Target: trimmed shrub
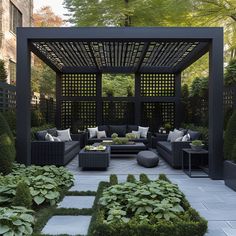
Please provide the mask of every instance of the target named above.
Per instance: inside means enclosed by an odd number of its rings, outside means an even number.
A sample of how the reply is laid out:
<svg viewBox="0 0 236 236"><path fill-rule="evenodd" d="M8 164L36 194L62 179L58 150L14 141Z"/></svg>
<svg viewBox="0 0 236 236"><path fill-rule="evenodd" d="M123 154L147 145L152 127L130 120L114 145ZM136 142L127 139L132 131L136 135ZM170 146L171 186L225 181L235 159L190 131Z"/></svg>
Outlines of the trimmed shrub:
<svg viewBox="0 0 236 236"><path fill-rule="evenodd" d="M113 185L117 185L118 184L118 180L117 175L113 174L111 175L110 176L110 184Z"/></svg>
<svg viewBox="0 0 236 236"><path fill-rule="evenodd" d="M234 144L236 143L236 110L232 115L228 122L227 127L225 132L224 143L224 158L228 160L232 160L236 161L236 159L233 159L233 156L232 156Z"/></svg>
<svg viewBox="0 0 236 236"><path fill-rule="evenodd" d="M129 174L127 177L127 182L134 183L136 180L134 176L134 175Z"/></svg>
<svg viewBox="0 0 236 236"><path fill-rule="evenodd" d="M0 82L7 82L7 78L8 74L7 76L7 70L6 69L4 60L0 59Z"/></svg>
<svg viewBox="0 0 236 236"><path fill-rule="evenodd" d="M159 176L159 180L161 180L166 181L170 183L171 181L167 178L165 174L160 174Z"/></svg>
<svg viewBox="0 0 236 236"><path fill-rule="evenodd" d="M15 133L16 129L16 112L14 111L5 111L7 112L3 112L3 115L6 120L7 121L10 128L13 133Z"/></svg>
<svg viewBox="0 0 236 236"><path fill-rule="evenodd" d="M8 124L2 114L0 114L0 172L4 173L2 174L7 174L11 172L12 168L12 165L16 155L15 148L14 138Z"/></svg>
<svg viewBox="0 0 236 236"><path fill-rule="evenodd" d="M150 181L150 180L146 174L142 173L143 174L140 174L139 178L142 183L149 183Z"/></svg>
<svg viewBox="0 0 236 236"><path fill-rule="evenodd" d="M41 111L37 109L35 111L34 109L31 113L31 125L32 127L36 127L41 126L46 123L45 119Z"/></svg>
<svg viewBox="0 0 236 236"><path fill-rule="evenodd" d="M13 199L13 205L17 206L21 206L27 208L27 209L31 209L32 205L32 198L30 192L29 186L24 182L19 182L16 189L16 193L14 198Z"/></svg>

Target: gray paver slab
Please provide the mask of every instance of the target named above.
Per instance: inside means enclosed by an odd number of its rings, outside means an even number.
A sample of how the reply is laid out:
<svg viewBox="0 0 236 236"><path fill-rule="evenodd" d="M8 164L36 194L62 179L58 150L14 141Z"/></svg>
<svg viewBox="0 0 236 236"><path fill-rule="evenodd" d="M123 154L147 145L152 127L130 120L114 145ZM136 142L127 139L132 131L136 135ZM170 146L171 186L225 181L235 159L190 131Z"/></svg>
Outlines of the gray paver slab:
<svg viewBox="0 0 236 236"><path fill-rule="evenodd" d="M236 234L236 229L228 228L223 228L222 230L224 231L227 236L235 236Z"/></svg>
<svg viewBox="0 0 236 236"><path fill-rule="evenodd" d="M236 221L228 221L227 223L231 228L236 229Z"/></svg>
<svg viewBox="0 0 236 236"><path fill-rule="evenodd" d="M75 208L79 209L88 208L92 208L95 198L94 196L65 196L63 200L59 203L58 208Z"/></svg>
<svg viewBox="0 0 236 236"><path fill-rule="evenodd" d="M49 234L53 235L64 234L75 235L79 234L83 235L87 235L89 225L91 220L91 216L53 216L47 223L45 227L43 228L42 233L45 234Z"/></svg>

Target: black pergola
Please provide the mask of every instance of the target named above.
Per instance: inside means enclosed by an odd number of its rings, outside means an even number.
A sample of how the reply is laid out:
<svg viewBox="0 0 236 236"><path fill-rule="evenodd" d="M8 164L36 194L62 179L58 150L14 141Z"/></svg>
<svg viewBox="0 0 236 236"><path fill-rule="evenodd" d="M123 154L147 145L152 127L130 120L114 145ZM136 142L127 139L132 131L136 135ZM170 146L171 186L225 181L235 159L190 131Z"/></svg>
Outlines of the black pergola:
<svg viewBox="0 0 236 236"><path fill-rule="evenodd" d="M56 90L57 105L56 110L56 121L57 127L66 128L77 124L77 128L85 128L92 125L129 123L130 124L149 125L154 132L161 123L167 122L177 127L181 122L180 106L181 90L181 72L209 51L209 169L211 178L216 179L222 178L223 160L223 35L223 28L181 28L173 27L121 28L112 27L100 28L86 27L84 28L18 28L17 36L17 160L23 163L30 164L30 112L31 82L31 51L41 59L57 73ZM135 97L109 98L102 97L102 87L101 78L103 73L130 73L135 74Z"/></svg>

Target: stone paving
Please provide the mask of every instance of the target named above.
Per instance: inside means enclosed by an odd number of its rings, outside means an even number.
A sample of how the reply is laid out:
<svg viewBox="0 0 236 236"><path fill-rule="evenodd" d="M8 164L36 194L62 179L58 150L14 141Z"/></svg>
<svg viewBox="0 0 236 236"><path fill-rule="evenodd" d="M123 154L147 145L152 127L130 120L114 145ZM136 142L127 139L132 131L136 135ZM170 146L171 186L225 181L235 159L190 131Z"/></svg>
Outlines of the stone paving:
<svg viewBox="0 0 236 236"><path fill-rule="evenodd" d="M186 175L180 170L172 169L162 158L158 167L150 168L145 168L138 165L134 157L127 158L111 158L110 167L105 171L83 171L78 168L78 158L76 158L66 167L74 174L75 178L74 186L69 191L96 191L100 181L108 181L110 174L117 174L119 182L125 181L128 174L134 174L137 179L140 173L146 173L150 179L157 179L159 174L164 173L172 182L177 184L192 206L194 208L204 217L208 220L208 233L204 236L236 236L236 192L225 186L223 181L217 181L206 178L191 178ZM90 216L54 216L49 221L43 230L43 233L52 234L60 233L61 234L66 233L72 235L79 234L86 235L89 226ZM59 207L70 208L91 208L93 203L94 197L90 197L86 196L82 197L68 196L64 198Z"/></svg>

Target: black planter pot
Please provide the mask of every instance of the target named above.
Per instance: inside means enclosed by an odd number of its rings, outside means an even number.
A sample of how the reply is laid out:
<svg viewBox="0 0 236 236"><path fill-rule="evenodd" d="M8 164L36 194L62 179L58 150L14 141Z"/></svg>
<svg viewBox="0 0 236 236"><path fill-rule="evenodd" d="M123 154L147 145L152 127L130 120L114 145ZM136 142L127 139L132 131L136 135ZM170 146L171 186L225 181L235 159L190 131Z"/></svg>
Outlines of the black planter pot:
<svg viewBox="0 0 236 236"><path fill-rule="evenodd" d="M236 191L236 163L235 163L231 161L225 161L224 164L224 177L225 185L226 185L235 191Z"/></svg>

